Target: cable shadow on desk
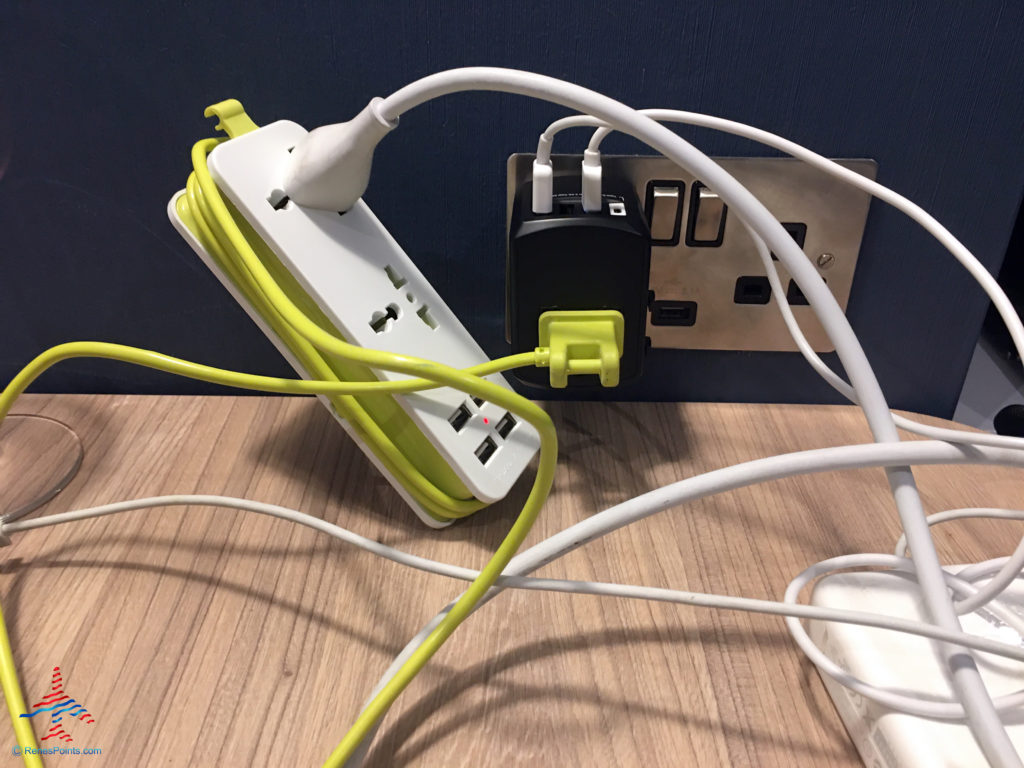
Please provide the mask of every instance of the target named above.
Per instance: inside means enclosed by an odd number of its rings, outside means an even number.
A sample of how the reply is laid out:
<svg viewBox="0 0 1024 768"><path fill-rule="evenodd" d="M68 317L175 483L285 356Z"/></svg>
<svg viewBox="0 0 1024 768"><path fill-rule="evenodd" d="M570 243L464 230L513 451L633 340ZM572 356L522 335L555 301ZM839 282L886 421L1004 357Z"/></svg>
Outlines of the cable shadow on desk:
<svg viewBox="0 0 1024 768"><path fill-rule="evenodd" d="M657 707L596 691L586 686L539 686L493 679L499 673L531 664L543 658L587 649L660 644L677 649L695 644L723 646L742 654L747 648L790 647L791 640L781 624L776 628L693 627L640 626L635 629L616 628L544 638L517 645L469 668L458 668L458 661L445 663L442 655L429 668L435 681L427 694L409 708L382 735L382 746L372 753L370 765L406 765L451 730L471 725L478 715L467 717L455 710L442 724L419 730L421 724L437 711L437 701L456 701L460 694L482 684L505 687L501 700L488 703L487 711L503 708L527 698L551 702L582 701L601 704L602 709L620 717L641 716L676 722L682 720L686 726L718 730L756 741L771 738L777 743L780 735L756 732L751 729L680 713L670 708ZM16 576L7 594L12 621L17 622L22 591L21 577L28 568L76 569L105 568L148 572L156 576L207 583L211 588L227 589L268 604L272 602L291 613L304 614L321 629L342 633L352 640L377 647L390 655L396 653L403 634L388 633L390 640L383 649L379 639L356 630L352 626L292 601L254 589L251 584L226 580L222 574L200 574L193 571L146 563L117 561L110 562L62 557L72 549L81 549L82 542L64 545L37 561L7 561L1 571ZM784 739L789 748L799 753L828 755L813 745ZM393 758L383 755L397 742L402 745L400 753ZM415 731L418 735L409 747L405 742ZM117 537L127 542L140 537Z"/></svg>
<svg viewBox="0 0 1024 768"><path fill-rule="evenodd" d="M722 414L701 420L698 436L686 422L685 405L561 401L546 404L560 436L559 464L552 493L530 540L560 529L638 495L736 460L755 458L767 451L771 429L753 432L728 426L740 420L730 415L731 406L721 405ZM479 566L496 549L523 506L531 488L536 459L505 498L443 530L428 531L320 403L306 398L299 408L284 409L271 436L251 443L248 458L305 484L320 507L306 510L395 546L435 558ZM759 491L744 489L728 492L721 503L709 499L686 506L723 529L776 541L812 562L851 548L859 535L818 512L826 485L812 477L768 483L771 505L765 505ZM876 483L880 494L886 494L882 471L862 470L865 490ZM469 543L480 558L448 545ZM874 542L888 549L890 540Z"/></svg>
<svg viewBox="0 0 1024 768"><path fill-rule="evenodd" d="M588 515L631 497L683 476L674 466L688 457L687 429L677 409L618 403L566 402L545 403L559 434L559 465L552 494L570 494ZM394 544L422 538L422 524L322 405L310 399L300 410L292 410L270 438L251 444L248 457L309 485L317 495L346 500L346 520L384 521L388 524L387 541ZM507 496L482 511L435 534L447 540L471 542L491 551L499 544L528 497L536 467L536 458ZM359 479L357 489L338 485L338 475ZM312 472L315 462L328 471Z"/></svg>
<svg viewBox="0 0 1024 768"><path fill-rule="evenodd" d="M483 727L483 721L496 712L526 701L537 701L537 712L547 712L550 704L582 702L600 706L601 717L616 720L640 717L666 721L681 727L719 731L727 737L742 738L756 749L757 743L783 744L791 753L823 759L848 757L854 750L841 727L827 729L832 746L815 744L776 730L762 730L624 698L609 698L607 693L585 686L522 683L498 678L499 674L550 657L574 651L651 644L687 645L695 643L796 649L784 627L777 630L737 630L725 633L712 627L688 628L685 636L666 637L665 629L646 627L633 630L617 628L587 633L550 637L517 646L435 682L428 691L392 721L384 725L368 757L365 768L412 765L422 758L430 748L460 730ZM482 685L501 688L500 697L471 708L453 703L472 688ZM570 739L586 726L567 718L558 723L559 734ZM813 707L814 695L805 685L813 680L809 676L799 682L803 701ZM508 722L511 731L519 730L516 723L497 717L496 722ZM496 741L507 742L514 734L501 737L492 734ZM444 720L437 722L438 712L445 712Z"/></svg>

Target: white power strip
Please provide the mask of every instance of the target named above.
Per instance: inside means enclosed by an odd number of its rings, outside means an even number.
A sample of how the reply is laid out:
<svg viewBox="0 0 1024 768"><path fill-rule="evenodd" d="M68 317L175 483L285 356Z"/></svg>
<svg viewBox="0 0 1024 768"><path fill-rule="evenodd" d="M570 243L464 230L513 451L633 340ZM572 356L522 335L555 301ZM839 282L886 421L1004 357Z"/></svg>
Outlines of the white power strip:
<svg viewBox="0 0 1024 768"><path fill-rule="evenodd" d="M821 676L849 733L868 768L979 768L988 765L964 721L940 721L894 712L836 683L831 677ZM951 697L950 679L935 652L935 643L928 639L882 629L811 620L807 625L810 637L831 659L855 676L878 687ZM821 579L813 590L811 602L819 606L863 611L914 620L925 620L926 613L915 582L892 572L839 573ZM1024 689L1024 671L1019 663L985 654L976 654L981 675L993 697ZM961 617L964 631L1018 645L1024 645L1021 635L984 609ZM1001 595L1000 604L1024 618L1024 581L1018 579ZM1004 716L1003 721L1018 753L1024 754L1024 712ZM964 566L953 566L948 569L954 573Z"/></svg>
<svg viewBox="0 0 1024 768"><path fill-rule="evenodd" d="M208 156L209 169L220 190L249 222L348 342L359 346L436 360L456 368L469 368L489 359L404 251L361 199L345 214L302 208L287 200L280 189L290 150L307 133L299 124L281 120L221 144ZM395 397L475 497L489 503L504 497L540 446L537 431L491 403L479 402L449 387ZM300 374L309 377L279 339L248 304L176 214L177 193L168 206L169 215L176 228ZM427 525L442 526L413 500L401 484L387 472L360 440L361 447ZM402 380L408 376L379 370L381 380ZM500 373L485 378L508 389Z"/></svg>

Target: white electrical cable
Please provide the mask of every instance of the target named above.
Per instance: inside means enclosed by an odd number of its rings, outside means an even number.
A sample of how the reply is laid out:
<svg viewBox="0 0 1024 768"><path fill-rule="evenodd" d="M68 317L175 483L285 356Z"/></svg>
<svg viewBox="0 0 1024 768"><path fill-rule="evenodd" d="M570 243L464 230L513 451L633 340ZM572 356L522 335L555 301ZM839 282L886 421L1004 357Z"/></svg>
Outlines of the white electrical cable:
<svg viewBox="0 0 1024 768"><path fill-rule="evenodd" d="M790 306L769 251L763 241L754 233L750 232L765 269L780 312L789 332L805 359L838 390L853 399L854 394L847 384L834 374L816 354L810 346L802 332ZM1024 569L1024 538L1022 538L1012 556L1008 558L1000 571L982 589L954 603L955 610L960 615L971 613L998 596ZM974 445L992 443L975 441L973 437L997 437L1000 442L1024 446L1024 441L1017 438L1010 438L923 426L894 413L894 421L905 429L927 435L936 432L940 433L940 439L949 439L951 432L956 442ZM970 516L963 509L964 514L954 515L938 518L942 520ZM906 538L904 534L900 539L900 547L906 551ZM930 527L937 516L932 515L926 518Z"/></svg>
<svg viewBox="0 0 1024 768"><path fill-rule="evenodd" d="M1012 629L1016 634L1018 644L1024 647L1024 617L1012 608L1004 604L1007 586L999 590L999 594L974 611L979 616L993 618ZM951 588L958 594L969 597L979 593L987 584L981 585L977 583L987 576L989 569L1000 570L1008 560L1005 556L974 564L983 566L981 573L985 574L970 573L965 575L966 567L958 571L946 571L956 578L957 584L951 584ZM1013 581L1021 577L1019 572Z"/></svg>
<svg viewBox="0 0 1024 768"><path fill-rule="evenodd" d="M850 386L827 367L810 346L792 311L776 268L766 244L747 226L765 270L778 307L788 331L805 359L824 379L840 392L855 402L855 394ZM958 614L963 615L979 609L1000 594L1024 569L1024 537L1012 557L1007 559L1000 572L985 587L954 604ZM919 424L894 413L893 418L897 425L910 431L951 441L972 445L993 443L1010 447L1024 447L1024 439L989 435L957 430L942 429ZM972 515L961 514L943 518L994 516L981 514ZM900 538L900 549L906 551L905 535ZM991 442L974 438L997 438ZM927 517L928 522L935 519L935 515ZM999 515L1008 518L1014 513Z"/></svg>
<svg viewBox="0 0 1024 768"><path fill-rule="evenodd" d="M639 112L659 121L694 125L740 136L786 153L828 174L889 204L919 224L953 255L976 281L998 311L1010 334L1018 354L1024 358L1024 325L1006 294L996 280L973 254L936 219L910 200L887 187L785 138L745 124L699 113L664 109L647 109ZM612 131L601 121L588 115L574 115L553 122L540 136L534 168L550 169L552 142L557 132L574 127L597 127L586 150L592 165L598 155L601 142ZM949 440L1004 447L1024 447L1024 440L1015 437L976 433L927 425L894 413L892 417L899 428L934 439ZM816 372L849 400L856 403L856 394L849 384L831 370L814 352L801 334L792 332L797 325L790 312L787 324L801 353ZM590 196L601 197L599 188L584 191ZM600 174L591 174L583 183L596 179L600 186ZM776 295L785 296L773 285ZM768 274L770 281L774 264Z"/></svg>
<svg viewBox="0 0 1024 768"><path fill-rule="evenodd" d="M199 506L238 509L278 518L314 529L396 563L444 576L472 581L478 573L472 569L442 563L398 550L309 514L277 505L226 496L203 494L175 494L131 500L11 522L0 518L0 540L13 534L72 522L130 511L175 506Z"/></svg>
<svg viewBox="0 0 1024 768"><path fill-rule="evenodd" d="M963 633L954 633L927 623L863 612L742 597L725 596L662 588L592 581L506 576L502 576L497 583L503 590L508 588L646 600L654 601L854 624L895 631L948 642L961 642L977 650L1024 662L1024 646L1015 647L1004 642ZM49 515L20 522L0 523L0 536L29 531L132 511L149 510L176 506L220 508L252 512L277 518L313 529L390 561L422 571L470 582L478 576L479 571L422 557L388 546L306 513L286 507L234 497L202 494L177 494L130 500ZM908 569L910 560L889 555L871 555L891 559L897 568ZM960 581L951 574L946 576L949 582ZM1011 623L1015 617L1000 614Z"/></svg>
<svg viewBox="0 0 1024 768"><path fill-rule="evenodd" d="M1005 293L974 255L934 218L906 198L885 187L799 145L775 135L743 124L695 113L672 110L642 110L644 114L658 120L698 125L739 135L787 153L859 189L880 198L915 220L949 250L978 282L1000 313L1015 343L1024 340L1024 327ZM856 392L818 357L803 334L788 302L769 250L762 240L748 227L765 269L785 324L803 357L824 380L851 401L856 403ZM1009 447L1024 447L1024 440L1013 437L974 433L925 425L894 413L893 420L902 429L933 438L975 444L999 445ZM1017 551L997 576L979 592L955 604L957 613L962 615L978 609L1011 583L1024 566L1024 538ZM554 123L544 132L538 146L537 165L550 165L550 154L554 135L564 128L595 125L598 121L591 117L582 115L568 117ZM606 127L598 127L591 139L586 152L593 164L602 140L612 131ZM1017 351L1024 356L1024 346Z"/></svg>
<svg viewBox="0 0 1024 768"><path fill-rule="evenodd" d="M939 242L962 264L992 301L1006 326L1019 354L1024 355L1024 324L995 278L961 242L931 214L904 196L803 146L779 136L738 122L696 113L668 110L656 110L655 118L705 127L739 136L777 149L874 196L902 212L921 226ZM605 136L611 131L607 128L599 128L592 137L588 149L596 152Z"/></svg>
<svg viewBox="0 0 1024 768"><path fill-rule="evenodd" d="M757 235L748 229L761 259L786 327L801 353L810 365L840 392L855 400L854 395L848 384L830 370L813 350L801 330L782 287L778 273L767 247ZM989 583L979 590L954 603L954 608L960 616L977 610L995 598L1017 578L1024 568L1024 538L1022 538L1015 551ZM1024 446L1024 441L1018 438L990 435L938 428L922 425L893 413L894 422L909 431L940 438L970 445L995 443L1013 446ZM970 510L959 510L961 514L931 515L926 518L930 527L936 521L963 517L996 516L980 514L969 515ZM899 546L905 553L906 547L906 536L902 534ZM996 438L996 440L975 440L979 438ZM1012 517L1013 512L998 517Z"/></svg>
<svg viewBox="0 0 1024 768"><path fill-rule="evenodd" d="M957 573L957 577L972 583L991 577L1002 571L1011 560L1011 557L999 557L967 565L961 571ZM987 603L978 610L983 610L994 604L1006 588L1000 590L1000 594L992 598L991 602ZM983 517L997 518L995 515L987 515ZM1018 573L1017 579L1022 577L1022 573Z"/></svg>
<svg viewBox="0 0 1024 768"><path fill-rule="evenodd" d="M785 621L795 641L807 657L822 671L844 686L890 709L921 717L940 719L964 719L966 712L962 705L931 693L928 697L909 695L904 691L891 690L868 684L845 671L815 645L798 619L786 617ZM801 590L814 579L840 569L878 567L910 570L911 561L891 555L877 554L865 554L835 557L816 563L797 576L789 585L784 596L784 603L795 602ZM1018 691L995 699L995 707L1002 712L1018 711L1024 703L1024 691ZM966 582L947 573L947 583L956 591L969 595L972 591Z"/></svg>
<svg viewBox="0 0 1024 768"><path fill-rule="evenodd" d="M976 593L956 603L957 612L962 615L978 609L997 597L1005 589L1024 571L1024 538L1022 538L1012 554L1006 560L992 580ZM958 519L981 518L1017 520L1024 520L1024 511L987 508L968 508L945 511L931 515L927 519L929 526L944 522ZM990 567L990 562L968 566L958 574L961 579L971 580L976 578L977 574L986 572ZM896 545L896 554L905 556L907 549L905 536L901 536Z"/></svg>
<svg viewBox="0 0 1024 768"><path fill-rule="evenodd" d="M984 446L972 448L942 441L915 441L896 444L875 444L818 449L759 459L692 477L646 493L603 511L523 551L510 562L502 577L526 575L607 534L661 511L710 495L757 483L819 471L839 471L877 465L881 463L922 465L948 462L960 464L986 463L995 465L1024 467L1024 451ZM396 658L378 683L370 697L374 695L440 621L454 603L454 599L423 627ZM495 586L478 604L476 610L498 595L503 589ZM997 568L1003 561L995 561Z"/></svg>
<svg viewBox="0 0 1024 768"><path fill-rule="evenodd" d="M780 313L789 333L801 354L815 372L837 391L853 403L857 403L855 390L825 364L813 349L802 332L789 304L777 270L769 250L762 240L748 228L764 267ZM1007 436L927 425L899 414L892 413L893 422L901 429L929 438L974 445L1024 449L1024 439Z"/></svg>
<svg viewBox="0 0 1024 768"><path fill-rule="evenodd" d="M439 96L470 90L500 91L527 95L558 103L599 119L611 127L637 137L705 183L764 240L790 272L833 343L876 440L885 443L900 440L877 378L842 310L788 233L752 193L706 155L671 131L621 103L571 83L531 73L495 68L480 67L452 70L428 76L406 86L374 105L379 119L393 123L407 110ZM945 584L944 575L925 520L925 513L909 467L889 467L886 472L902 526L913 551L915 571L928 614L935 623L953 632L961 628ZM1002 725L994 705L982 681L973 657L962 647L942 644L938 650L951 674L953 686L966 711L971 731L989 762L997 766L1024 766Z"/></svg>
<svg viewBox="0 0 1024 768"><path fill-rule="evenodd" d="M960 519L998 519L1018 521L1024 521L1024 511L1018 510L1010 510L998 508L961 508L959 509L948 510L928 515L927 520L929 526ZM906 558L908 549L905 536L901 535L894 548L894 555Z"/></svg>
<svg viewBox="0 0 1024 768"><path fill-rule="evenodd" d="M1014 647L998 641L950 632L929 624L858 612L801 605L795 602L801 588L813 578L841 568L879 566L910 570L911 562L903 557L873 554L848 556L816 564L792 581L784 603L748 598L714 595L659 588L598 582L502 576L496 589L512 588L552 591L649 600L689 605L858 624L899 631L939 640L957 641L976 649L1024 662L1024 647ZM400 551L313 516L281 506L225 496L186 494L137 499L16 522L0 522L0 536L130 511L173 506L201 506L245 510L286 520L322 532L389 560L428 572L472 582L479 572ZM879 455L877 444L814 450L805 466L816 472L833 471L836 467L873 466L893 457ZM928 451L919 453L920 462L909 459L905 451L893 460L914 463L1000 463L1004 456L971 457L947 451L935 452L928 443L915 443L906 447L928 446ZM833 663L822 664L823 670L867 696L876 698L874 687L852 678ZM931 516L937 522L956 517L1003 516L1004 511L957 510L952 514ZM796 622L795 638L815 660L822 656ZM947 573L946 580L955 589L968 594L975 592L961 572L957 577ZM954 705L943 709L928 708L925 716L960 717L964 711ZM1000 699L1000 711L1024 704L1024 692ZM730 481L695 494L691 501L735 487ZM1013 612L997 609L997 617L1022 630ZM877 456L873 457L849 448L867 448ZM775 479L770 473L758 475L760 481ZM1018 465L1024 465L1024 456L1015 458ZM877 698L886 701L884 688Z"/></svg>
<svg viewBox="0 0 1024 768"><path fill-rule="evenodd" d="M983 449L974 453L943 443L918 442L884 446L876 444L819 449L765 459L716 471L710 483L700 477L682 481L669 490L672 496L666 500L663 493L652 492L629 504L635 507L637 501L657 501L657 509L673 506L675 501L692 500L746 485L809 472L823 472L892 464L999 464L1024 467L1024 453ZM488 600L506 588L533 589L660 601L701 607L758 612L809 619L840 621L911 633L942 640L956 639L974 649L1024 661L1024 651L992 640L964 637L930 625L868 614L739 597L721 596L641 586L502 576ZM283 507L231 497L192 494L139 499L15 522L0 522L0 536L128 511L171 506L199 506L237 508L271 516L310 527L392 561L440 575L471 581L478 573L471 569L442 563L397 550L313 516ZM631 522L620 520L601 526L603 533ZM1020 705L1016 698L999 700L1001 709ZM952 518L948 512L929 518L936 522ZM581 546L584 539L568 532L568 537ZM685 486L701 486L683 498ZM599 515L612 521L613 509ZM1006 516L1003 510L993 510L991 516ZM570 549L560 549L555 557L567 553ZM544 556L545 563L555 559L549 554ZM653 506L640 516L657 511ZM870 696L871 686L861 688ZM1000 616L1010 624L1012 616Z"/></svg>

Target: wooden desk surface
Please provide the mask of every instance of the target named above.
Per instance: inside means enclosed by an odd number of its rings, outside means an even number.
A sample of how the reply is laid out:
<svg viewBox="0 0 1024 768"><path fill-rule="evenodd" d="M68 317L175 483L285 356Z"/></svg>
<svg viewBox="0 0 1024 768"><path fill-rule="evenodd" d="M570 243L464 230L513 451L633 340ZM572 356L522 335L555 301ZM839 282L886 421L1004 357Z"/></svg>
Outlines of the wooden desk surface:
<svg viewBox="0 0 1024 768"><path fill-rule="evenodd" d="M463 586L450 580L401 568L286 522L230 510L172 509L132 513L21 534L3 554L0 590L29 703L46 693L53 665L61 665L69 694L86 704L97 722L74 726L74 747L102 747L103 757L49 759L47 765L168 766L318 766L339 740L381 672L414 632ZM562 594L506 593L466 623L401 698L383 723L369 766L857 766L861 765L815 671L797 651L778 618ZM87 448L80 475L43 513L156 494L197 492L240 496L296 507L404 549L449 562L481 566L508 528L529 485L522 481L509 499L441 533L424 528L319 405L309 398L34 395L19 401L16 411L48 414L74 426ZM810 562L841 553L891 550L899 529L880 469L782 480L672 509L585 547L540 572L555 577L593 578L778 599L792 576ZM531 543L616 502L702 471L781 452L870 439L854 408L765 405L561 403L549 406L562 442L554 492L529 539ZM1020 476L1003 469L933 467L917 471L927 510L1019 502ZM1013 522L949 523L936 532L942 555L950 561L1004 555L1021 530ZM7 717L1 749L14 742Z"/></svg>

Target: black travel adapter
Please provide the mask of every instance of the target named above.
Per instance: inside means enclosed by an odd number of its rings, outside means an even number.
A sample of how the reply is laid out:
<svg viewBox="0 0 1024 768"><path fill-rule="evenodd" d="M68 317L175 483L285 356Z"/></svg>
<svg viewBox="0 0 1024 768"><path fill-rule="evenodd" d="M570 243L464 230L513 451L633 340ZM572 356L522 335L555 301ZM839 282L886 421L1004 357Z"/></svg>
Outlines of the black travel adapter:
<svg viewBox="0 0 1024 768"><path fill-rule="evenodd" d="M533 351L538 345L540 315L548 311L583 310L618 310L624 318L624 345L620 365L620 383L640 376L647 343L646 326L650 261L650 238L648 225L634 188L629 184L605 178L600 212L586 213L582 207L580 174L555 175L552 213L537 214L532 211L532 181L523 182L516 191L510 225L506 273L508 337L514 352ZM549 387L548 370L528 367L515 370L517 379L530 386ZM570 376L568 386L574 389L600 387L597 375Z"/></svg>

